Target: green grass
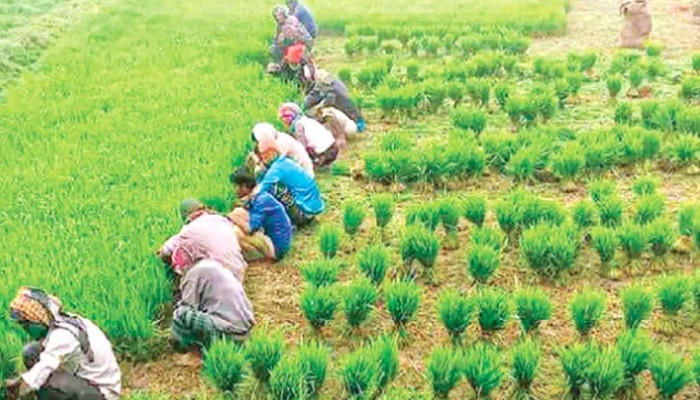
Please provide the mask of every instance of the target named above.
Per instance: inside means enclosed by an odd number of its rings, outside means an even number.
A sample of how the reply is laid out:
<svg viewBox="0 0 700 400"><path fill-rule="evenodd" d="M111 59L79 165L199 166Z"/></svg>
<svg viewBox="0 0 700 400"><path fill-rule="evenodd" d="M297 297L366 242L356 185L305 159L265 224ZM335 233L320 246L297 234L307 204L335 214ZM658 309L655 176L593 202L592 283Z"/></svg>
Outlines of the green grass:
<svg viewBox="0 0 700 400"><path fill-rule="evenodd" d="M567 0L527 0L519 2L513 2L509 0L458 0L446 2L437 2L433 0L363 0L343 3L343 12L338 12L337 3L316 0L307 0L316 16L324 21L326 29L341 30L348 25L352 27L381 27L390 24L418 26L463 27L468 24L477 25L509 25L525 31L546 32L559 32L565 29L567 20L565 9Z"/></svg>
<svg viewBox="0 0 700 400"><path fill-rule="evenodd" d="M7 91L7 104L0 106L1 185L4 195L0 201L4 215L12 215L12 222L1 224L3 239L0 250L9 257L0 267L3 284L0 290L0 306L4 310L20 285L42 286L62 299L68 309L95 320L118 345L135 343L128 351L136 354L155 333L153 319L171 295L164 269L154 255L161 242L180 228L176 207L183 197L193 196L225 198L229 190L226 176L234 161L240 157L252 125L258 120L274 120L275 106L290 93L288 88L262 76L259 66L235 64L236 56L265 45L256 39L266 33L267 11L255 4L238 7L219 7L206 3L127 0L104 5L101 13L88 18L46 53L39 71L25 75L20 84ZM0 348L10 354L17 354L17 329L0 320Z"/></svg>

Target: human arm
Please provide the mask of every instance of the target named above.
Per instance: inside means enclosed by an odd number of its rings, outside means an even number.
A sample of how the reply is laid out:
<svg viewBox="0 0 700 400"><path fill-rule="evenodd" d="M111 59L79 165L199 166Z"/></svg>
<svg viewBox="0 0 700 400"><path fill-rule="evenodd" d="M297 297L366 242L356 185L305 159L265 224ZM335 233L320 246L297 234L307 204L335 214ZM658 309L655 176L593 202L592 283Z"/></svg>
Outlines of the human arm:
<svg viewBox="0 0 700 400"><path fill-rule="evenodd" d="M249 217L249 226L250 232L254 232L262 228L265 219L264 206L264 199L270 194L263 194L256 197L251 206Z"/></svg>
<svg viewBox="0 0 700 400"><path fill-rule="evenodd" d="M165 262L169 262L174 251L177 246L178 246L180 238L179 234L171 237L164 243L158 251L158 256Z"/></svg>
<svg viewBox="0 0 700 400"><path fill-rule="evenodd" d="M79 349L79 343L76 337L70 331L63 329L54 329L49 334L44 344L44 348L37 363L33 365L31 369L23 374L21 378L25 386L24 390L38 391L46 382L49 378L59 367L64 358ZM20 392L23 390L20 384Z"/></svg>
<svg viewBox="0 0 700 400"><path fill-rule="evenodd" d="M183 306L190 306L196 308L200 301L198 291L198 270L194 267L189 271L187 272L185 276L183 276L181 281L180 288L181 298L178 304L178 307Z"/></svg>

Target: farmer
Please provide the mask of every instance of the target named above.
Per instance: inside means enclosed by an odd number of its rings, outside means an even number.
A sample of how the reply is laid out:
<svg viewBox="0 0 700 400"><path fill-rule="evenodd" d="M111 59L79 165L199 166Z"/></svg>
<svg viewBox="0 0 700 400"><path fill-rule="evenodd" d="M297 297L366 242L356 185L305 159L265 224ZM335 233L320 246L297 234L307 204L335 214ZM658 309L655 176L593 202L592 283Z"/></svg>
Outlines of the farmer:
<svg viewBox="0 0 700 400"><path fill-rule="evenodd" d="M264 174L253 194L266 192L274 196L284 207L293 223L298 226L304 226L311 222L315 216L321 213L325 207L315 180L296 163L289 158L280 154L274 149L269 149L261 155L261 163L265 168Z"/></svg>
<svg viewBox="0 0 700 400"><path fill-rule="evenodd" d="M329 166L336 160L339 150L332 132L317 121L310 118L306 117L300 107L294 103L284 103L279 109L279 115L282 121L305 148L312 160L316 168Z"/></svg>
<svg viewBox="0 0 700 400"><path fill-rule="evenodd" d="M196 199L185 199L180 206L180 212L185 224L178 234L168 239L157 254L174 269L173 253L177 247L188 249L188 257L196 262L203 259L211 259L217 261L236 276L242 282L247 265L242 252L240 243L233 224L225 217L207 209L203 204Z"/></svg>
<svg viewBox="0 0 700 400"><path fill-rule="evenodd" d="M283 63L285 56L293 58L299 58L299 54L293 55L288 55L289 50L293 48L296 53L300 52L308 57L308 53L312 50L313 44L313 38L295 16L288 15L287 8L283 6L276 6L273 10L273 17L276 23L276 32L270 50L274 63L279 66Z"/></svg>
<svg viewBox="0 0 700 400"><path fill-rule="evenodd" d="M175 273L181 276L180 290L182 295L173 312L172 332L175 339L186 349L198 350L211 344L215 339L230 339L241 342L247 338L255 322L252 306L239 279L235 278L222 264L212 259L195 260L189 256L194 250L191 241L176 248L173 254Z"/></svg>
<svg viewBox="0 0 700 400"><path fill-rule="evenodd" d="M84 318L66 313L62 309L62 302L40 289L23 287L10 305L11 319L20 325L34 341L23 348L23 361L27 371L18 378L6 381L7 391L17 397L25 397L35 391L38 399L110 400L119 399L121 390L121 373L110 343L104 333L90 321Z"/></svg>
<svg viewBox="0 0 700 400"><path fill-rule="evenodd" d="M326 121L334 135L341 151L345 151L347 147L347 136L364 131L364 121L359 109L351 99L347 86L341 81L322 69L315 70L313 87L305 99L304 108L311 115L317 115L319 120Z"/></svg>
<svg viewBox="0 0 700 400"><path fill-rule="evenodd" d="M649 37L652 29L652 19L647 0L623 0L620 6L620 14L624 16L624 24L620 36L620 47L627 48L641 48Z"/></svg>
<svg viewBox="0 0 700 400"><path fill-rule="evenodd" d="M254 176L244 168L240 168L230 175L230 182L234 185L238 198L244 200L243 207L235 208L229 217L247 236L263 230L264 235L261 234L269 244L271 251L266 258L278 261L285 257L291 245L293 229L291 221L283 205L269 193L263 192L253 195L253 191L257 184Z"/></svg>
<svg viewBox="0 0 700 400"><path fill-rule="evenodd" d="M315 21L313 16L309 10L305 5L301 4L299 0L287 0L286 3L289 11L289 15L295 16L298 20L306 29L310 35L314 38L316 38L318 29Z"/></svg>
<svg viewBox="0 0 700 400"><path fill-rule="evenodd" d="M252 134L252 139L256 144L256 150L258 155L270 149L275 149L284 155L290 158L296 162L312 177L314 177L314 165L305 148L301 143L291 136L283 132L278 132L273 125L266 123L260 123L255 125Z"/></svg>

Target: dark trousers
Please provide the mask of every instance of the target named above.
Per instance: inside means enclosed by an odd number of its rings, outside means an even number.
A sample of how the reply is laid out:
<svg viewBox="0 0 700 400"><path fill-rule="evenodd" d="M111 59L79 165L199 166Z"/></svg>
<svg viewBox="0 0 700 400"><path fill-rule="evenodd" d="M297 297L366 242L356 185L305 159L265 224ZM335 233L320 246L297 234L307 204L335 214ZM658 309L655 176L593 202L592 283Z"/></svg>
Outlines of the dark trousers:
<svg viewBox="0 0 700 400"><path fill-rule="evenodd" d="M98 389L85 380L69 373L57 371L53 373L37 393L37 400L103 400L103 396ZM39 361L40 355L43 350L42 346L37 342L33 342L24 347L23 354L23 359L25 367L29 370Z"/></svg>

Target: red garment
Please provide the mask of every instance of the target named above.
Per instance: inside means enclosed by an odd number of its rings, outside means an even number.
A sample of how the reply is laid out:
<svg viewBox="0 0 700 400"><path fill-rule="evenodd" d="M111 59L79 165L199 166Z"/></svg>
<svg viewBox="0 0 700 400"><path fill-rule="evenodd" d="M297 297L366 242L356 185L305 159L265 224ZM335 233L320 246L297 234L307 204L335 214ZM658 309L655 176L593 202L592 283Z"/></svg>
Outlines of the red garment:
<svg viewBox="0 0 700 400"><path fill-rule="evenodd" d="M306 46L302 43L298 43L294 45L289 46L284 49L284 59L287 63L295 65L300 64L304 58L306 50Z"/></svg>

